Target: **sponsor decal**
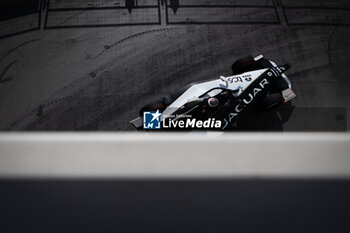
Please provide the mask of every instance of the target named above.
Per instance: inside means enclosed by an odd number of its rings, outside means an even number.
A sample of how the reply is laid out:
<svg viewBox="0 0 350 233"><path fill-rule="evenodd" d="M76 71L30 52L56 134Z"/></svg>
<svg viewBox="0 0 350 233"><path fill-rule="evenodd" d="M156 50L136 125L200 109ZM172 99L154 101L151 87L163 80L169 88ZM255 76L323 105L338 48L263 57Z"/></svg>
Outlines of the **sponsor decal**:
<svg viewBox="0 0 350 233"><path fill-rule="evenodd" d="M230 84L235 83L243 83L243 79L239 76L238 77L234 77L228 78L228 81Z"/></svg>
<svg viewBox="0 0 350 233"><path fill-rule="evenodd" d="M294 92L289 88L290 89L287 89L283 91L282 92L283 97L285 101L283 102L287 102L295 98L296 96Z"/></svg>
<svg viewBox="0 0 350 233"><path fill-rule="evenodd" d="M234 119L238 116L240 112L242 112L245 107L246 106L252 102L258 94L259 93L269 84L268 80L266 78L261 81L260 82L258 86L253 89L250 93L248 93L246 97L242 99L239 103L235 105L233 109L234 111L230 113L229 112L228 118L224 119L224 124L223 129L225 129L230 123L234 123Z"/></svg>
<svg viewBox="0 0 350 233"><path fill-rule="evenodd" d="M231 84L234 83L244 83L244 81L249 82L253 81L252 80L252 75L242 75L244 76L239 76L233 77L226 79L229 81L227 82Z"/></svg>
<svg viewBox="0 0 350 233"><path fill-rule="evenodd" d="M246 82L251 82L252 80L252 75L243 75L243 79L244 78Z"/></svg>

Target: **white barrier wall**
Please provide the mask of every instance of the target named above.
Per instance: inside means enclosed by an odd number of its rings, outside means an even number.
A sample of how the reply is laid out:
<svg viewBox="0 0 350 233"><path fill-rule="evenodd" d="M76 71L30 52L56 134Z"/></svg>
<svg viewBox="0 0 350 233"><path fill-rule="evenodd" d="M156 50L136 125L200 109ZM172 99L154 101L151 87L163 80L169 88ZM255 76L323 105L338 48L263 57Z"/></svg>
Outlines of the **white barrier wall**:
<svg viewBox="0 0 350 233"><path fill-rule="evenodd" d="M0 134L0 178L213 178L250 178L254 177L271 178L350 178L350 134L227 134L223 135L209 134L103 134L96 133L92 134L83 133L49 134L33 133L35 134Z"/></svg>

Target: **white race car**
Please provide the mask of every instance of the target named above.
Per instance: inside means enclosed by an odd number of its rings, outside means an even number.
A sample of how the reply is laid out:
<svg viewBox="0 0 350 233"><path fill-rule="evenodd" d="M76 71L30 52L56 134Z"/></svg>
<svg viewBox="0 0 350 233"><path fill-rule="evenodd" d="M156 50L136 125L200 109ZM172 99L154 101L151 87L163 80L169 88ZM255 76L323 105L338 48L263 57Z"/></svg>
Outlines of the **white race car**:
<svg viewBox="0 0 350 233"><path fill-rule="evenodd" d="M143 130L143 112L158 112L162 114L161 121L166 121L170 119L175 121L187 115L199 120L214 119L222 121L221 130L234 129L237 127L237 119L244 110L250 105L254 104L263 110L270 109L288 102L296 97L292 89L291 82L284 73L292 66L289 65L279 66L275 63L267 59L261 55L254 58L250 56L237 60L232 66L233 76L227 77L222 76L216 79L197 83L193 83L153 103L148 104L143 107L140 112L140 116L130 122L136 129Z"/></svg>

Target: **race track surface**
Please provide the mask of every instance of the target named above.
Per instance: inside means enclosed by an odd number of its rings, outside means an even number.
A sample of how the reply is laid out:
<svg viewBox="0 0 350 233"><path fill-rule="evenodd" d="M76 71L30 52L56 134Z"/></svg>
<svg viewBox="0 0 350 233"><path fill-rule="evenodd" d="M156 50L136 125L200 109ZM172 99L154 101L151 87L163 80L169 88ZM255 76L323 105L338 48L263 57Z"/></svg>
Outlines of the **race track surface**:
<svg viewBox="0 0 350 233"><path fill-rule="evenodd" d="M82 0L76 1L62 0L38 5L37 12L31 11L11 19L7 17L0 20L0 129L5 131L24 130L43 130L47 131L66 130L110 131L133 130L128 122L137 116L140 108L145 104L170 93L192 82L231 74L230 67L234 60L243 56L262 54L280 64L291 63L294 67L287 73L293 84L297 97L293 102L293 112L287 122L282 125L280 114L270 113L252 117L256 125L248 124L248 130L325 131L345 131L349 129L350 83L349 75L350 69L350 2L343 0L328 1L256 0L206 0L180 0L96 1Z"/></svg>

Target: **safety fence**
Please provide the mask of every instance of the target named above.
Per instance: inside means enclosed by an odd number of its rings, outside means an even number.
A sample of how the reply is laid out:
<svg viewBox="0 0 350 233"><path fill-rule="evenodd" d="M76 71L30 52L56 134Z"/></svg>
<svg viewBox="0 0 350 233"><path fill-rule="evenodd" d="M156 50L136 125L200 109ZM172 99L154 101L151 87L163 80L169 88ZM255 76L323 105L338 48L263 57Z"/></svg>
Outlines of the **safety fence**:
<svg viewBox="0 0 350 233"><path fill-rule="evenodd" d="M274 1L270 0L266 1L254 0L237 0L233 1L219 0L208 1L200 0L166 0L166 20L167 24L280 24L280 21Z"/></svg>
<svg viewBox="0 0 350 233"><path fill-rule="evenodd" d="M350 26L350 1L337 1L309 0L280 0L281 5L283 9L284 16L286 20L287 25L291 26L294 25L318 25L341 26Z"/></svg>
<svg viewBox="0 0 350 233"><path fill-rule="evenodd" d="M0 39L11 36L20 34L31 31L40 29L41 13L41 8L39 0L29 0L20 4L15 4L17 3L7 1L7 2L0 3Z"/></svg>
<svg viewBox="0 0 350 233"><path fill-rule="evenodd" d="M350 26L350 1L293 0L218 0L98 0L17 0L0 3L0 39L14 35L41 29L96 27L147 25L161 25L162 21L167 25L196 24L228 24L275 25L282 24L289 26L316 25L327 26Z"/></svg>
<svg viewBox="0 0 350 233"><path fill-rule="evenodd" d="M67 0L55 1L51 0L49 3L46 15L45 25L45 29L60 28L91 27L121 26L144 25L158 25L161 23L160 14L160 4L158 0L126 0L113 1L109 0L103 1L81 0Z"/></svg>

